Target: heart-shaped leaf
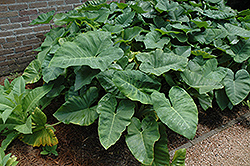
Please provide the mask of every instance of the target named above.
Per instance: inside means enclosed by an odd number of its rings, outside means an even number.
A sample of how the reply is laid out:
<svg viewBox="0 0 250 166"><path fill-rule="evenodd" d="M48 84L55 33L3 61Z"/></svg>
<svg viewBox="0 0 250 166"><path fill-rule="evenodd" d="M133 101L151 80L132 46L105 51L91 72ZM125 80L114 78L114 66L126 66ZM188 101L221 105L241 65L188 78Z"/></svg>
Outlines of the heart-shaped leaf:
<svg viewBox="0 0 250 166"><path fill-rule="evenodd" d="M102 31L91 31L86 33L78 35L74 41L72 42L65 42L56 52L50 63L51 66L57 67L66 68L70 66L78 66L87 65L94 69L99 69L103 71L115 60L119 59L123 56L123 52L120 48L112 46L113 44L110 33Z"/></svg>
<svg viewBox="0 0 250 166"><path fill-rule="evenodd" d="M193 100L185 90L179 87L172 87L169 92L169 94L170 102L165 96L165 94L156 91L152 93L151 97L153 102L153 107L161 121L174 131L184 136L189 139L193 139L194 135L195 136L198 123L198 111L196 105Z"/></svg>
<svg viewBox="0 0 250 166"><path fill-rule="evenodd" d="M250 77L248 72L244 69L238 70L234 77L234 74L232 70L229 69L228 68L226 77L224 79L224 84L226 93L229 99L232 103L233 105L237 105L238 104L246 98L250 91Z"/></svg>
<svg viewBox="0 0 250 166"><path fill-rule="evenodd" d="M134 113L134 107L135 107L134 103L128 100L123 100L119 102L119 105L117 102L115 96L114 96L109 93L108 93L100 100L98 104L97 111L100 115L99 114L98 132L100 141L104 148L107 149L111 146L116 143L116 142L120 137L122 133L130 123L132 117Z"/></svg>
<svg viewBox="0 0 250 166"><path fill-rule="evenodd" d="M154 159L154 145L156 141L160 138L160 134L159 134L157 122L153 118L147 117L141 122L140 121L140 120L134 117L131 122L131 123L128 127L128 133L126 137L126 142L128 146L128 147L137 160L146 165L151 165Z"/></svg>
<svg viewBox="0 0 250 166"><path fill-rule="evenodd" d="M123 95L134 101L139 101L144 104L150 104L152 103L150 95L154 90L159 90L160 86L160 83L147 75L139 71L131 70L128 70L124 71L118 71L114 74L113 81L115 85L116 85Z"/></svg>
<svg viewBox="0 0 250 166"><path fill-rule="evenodd" d="M172 69L172 70L176 70L183 71L187 65L188 61L188 59L184 57L176 55L173 53L164 53L162 50L158 49L154 51L149 53L141 53L136 56L138 60L142 62L139 69L147 73L154 74L158 76L159 76L164 73L167 72Z"/></svg>
<svg viewBox="0 0 250 166"><path fill-rule="evenodd" d="M159 33L161 32L153 31L148 33L147 33L144 40L143 41L146 47L146 49L151 49L158 48L163 49L164 45L167 45L169 43L170 39L167 37L160 37L163 36Z"/></svg>
<svg viewBox="0 0 250 166"><path fill-rule="evenodd" d="M93 123L98 117L98 115L96 111L96 106L91 107L92 105L96 100L98 96L98 92L96 87L91 87L82 97L80 96L74 96L68 99L54 114L55 117L60 121L66 124L72 123L75 124L83 126L87 126Z"/></svg>
<svg viewBox="0 0 250 166"><path fill-rule="evenodd" d="M240 63L241 63L246 60L250 57L250 39L246 40L239 40L241 41L236 44L231 46L231 50L232 50L234 54L229 54L233 56L235 62Z"/></svg>

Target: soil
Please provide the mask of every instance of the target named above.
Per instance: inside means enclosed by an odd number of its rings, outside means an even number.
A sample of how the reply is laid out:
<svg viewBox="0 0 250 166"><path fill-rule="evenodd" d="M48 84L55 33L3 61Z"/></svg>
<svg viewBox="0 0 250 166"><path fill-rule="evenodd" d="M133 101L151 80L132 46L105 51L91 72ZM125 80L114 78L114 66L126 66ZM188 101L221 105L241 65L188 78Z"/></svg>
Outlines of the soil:
<svg viewBox="0 0 250 166"><path fill-rule="evenodd" d="M104 149L101 145L98 138L97 127L98 126L97 121L88 127L84 127L70 124L71 125L60 124L54 127L57 131L55 133L59 141L57 149L58 155L57 157L53 155L47 156L41 155L42 147L36 148L27 145L17 139L13 141L7 150L7 153L11 153L17 156L20 166L66 166L136 166L140 166L140 164L133 156L126 145L124 134L118 142L107 150ZM227 109L222 112L214 102L214 108L203 111L199 106L199 122L195 138L197 138L203 134L208 132L228 122L229 121L238 117L249 111L247 108L241 105L237 106L232 110ZM169 150L173 150L181 145L185 144L189 140L175 133L168 129L167 129L169 144ZM57 110L64 101L63 97L53 101L44 111L48 118L48 123L53 124L58 121L53 117L53 113ZM0 84L3 84L3 80L8 77L0 77ZM34 85L28 85L27 88L34 88Z"/></svg>

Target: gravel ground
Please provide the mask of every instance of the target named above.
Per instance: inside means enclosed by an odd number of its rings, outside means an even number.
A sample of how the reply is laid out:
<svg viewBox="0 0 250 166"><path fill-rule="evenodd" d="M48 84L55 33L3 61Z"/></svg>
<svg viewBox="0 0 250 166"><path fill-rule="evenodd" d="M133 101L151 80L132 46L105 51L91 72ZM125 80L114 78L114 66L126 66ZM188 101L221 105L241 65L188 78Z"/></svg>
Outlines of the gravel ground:
<svg viewBox="0 0 250 166"><path fill-rule="evenodd" d="M242 122L234 125L225 130L220 132L201 142L187 149L187 154L186 165L189 166L250 166L250 118Z"/></svg>

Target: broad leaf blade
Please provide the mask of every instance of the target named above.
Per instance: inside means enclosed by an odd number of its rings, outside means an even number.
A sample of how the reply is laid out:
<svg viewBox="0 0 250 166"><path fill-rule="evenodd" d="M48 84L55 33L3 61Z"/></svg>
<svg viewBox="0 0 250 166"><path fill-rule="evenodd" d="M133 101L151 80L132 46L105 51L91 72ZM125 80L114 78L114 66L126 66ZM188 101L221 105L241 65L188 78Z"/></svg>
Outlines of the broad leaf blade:
<svg viewBox="0 0 250 166"><path fill-rule="evenodd" d="M34 109L36 105L42 97L43 97L51 90L52 86L47 85L40 87L36 88L31 91L24 97L23 102L23 108L25 112L29 112L33 110L31 109Z"/></svg>
<svg viewBox="0 0 250 166"><path fill-rule="evenodd" d="M78 96L74 96L68 99L54 114L55 117L60 121L67 124L71 123L83 126L87 126L93 123L98 117L98 115L96 111L96 106L91 107L92 104L94 103L98 96L97 88L93 87L91 87L82 97Z"/></svg>
<svg viewBox="0 0 250 166"><path fill-rule="evenodd" d="M153 106L158 116L162 122L166 124L169 128L181 135L185 136L186 138L191 139L195 136L198 123L198 111L196 105L193 100L185 90L179 87L172 87L170 91L169 90L169 95L170 101L167 99L163 93L156 92L156 91L152 93L151 97L152 95ZM172 105L170 103L171 101Z"/></svg>
<svg viewBox="0 0 250 166"><path fill-rule="evenodd" d="M138 60L142 62L139 69L147 73L154 74L158 76L159 76L164 73L167 72L172 69L173 70L183 71L187 65L188 61L188 59L184 57L176 55L172 53L164 53L162 50L158 49L157 50L149 53L141 53L136 56Z"/></svg>
<svg viewBox="0 0 250 166"><path fill-rule="evenodd" d="M143 119L142 123L136 118L132 118L132 122L131 123L128 127L128 134L126 137L126 142L128 146L128 147L137 160L146 165L151 165L153 161L154 157L154 146L155 142L159 139L160 135L158 130L158 126L156 121L155 120L148 117L144 119Z"/></svg>
<svg viewBox="0 0 250 166"><path fill-rule="evenodd" d="M134 112L134 107L135 107L134 103L128 100L123 100L118 104L116 100L115 96L111 95L112 94L107 94L100 100L98 104L97 111L100 115L99 114L98 132L100 141L104 148L107 149L111 146L116 143L116 142L120 137L122 133L130 123L131 117L133 116Z"/></svg>
<svg viewBox="0 0 250 166"><path fill-rule="evenodd" d="M101 31L91 31L86 33L78 35L76 38L73 42L65 42L57 51L52 59L50 63L51 66L57 67L66 68L70 66L78 66L87 65L94 69L99 69L103 71L115 60L119 59L123 56L123 52L120 48L111 46L113 45L113 44L110 33Z"/></svg>
<svg viewBox="0 0 250 166"><path fill-rule="evenodd" d="M139 71L127 70L125 71L118 71L114 74L113 81L114 83L118 88L121 92L123 94L130 99L134 101L139 101L144 104L150 104L152 103L150 95L154 90L158 90L160 87L160 83L157 81L151 78L147 75Z"/></svg>
<svg viewBox="0 0 250 166"><path fill-rule="evenodd" d="M229 99L232 103L233 105L237 105L238 104L246 98L250 91L250 77L248 72L244 69L239 70L235 75L235 77L233 72L233 70L232 72L229 68L226 76L224 80L224 84L226 93Z"/></svg>

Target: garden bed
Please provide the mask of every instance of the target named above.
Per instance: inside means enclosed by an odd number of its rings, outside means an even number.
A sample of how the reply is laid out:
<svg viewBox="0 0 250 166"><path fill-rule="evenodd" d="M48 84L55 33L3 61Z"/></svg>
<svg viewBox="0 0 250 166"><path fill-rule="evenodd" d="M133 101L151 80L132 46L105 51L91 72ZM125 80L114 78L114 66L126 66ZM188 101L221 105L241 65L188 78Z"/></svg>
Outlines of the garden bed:
<svg viewBox="0 0 250 166"><path fill-rule="evenodd" d="M40 165L52 166L57 165L64 166L68 165L77 166L79 165L84 166L118 166L116 165L125 166L139 166L140 164L133 156L126 145L124 136L114 145L106 151L99 142L97 130L97 121L90 126L86 127L79 126L70 124L71 125L66 125L62 124L55 126L56 131L55 133L59 141L57 151L59 155L57 157L53 155L49 156L44 156L40 154L42 147L39 148L30 146L18 140L13 141L7 150L7 153L11 153L17 156L20 166ZM222 112L217 106L204 112L200 107L199 110L199 123L195 138L197 138L210 131L220 126L225 124L229 121L249 112L248 108L240 105L231 110L227 109ZM188 142L188 139L168 129L169 151L173 150L178 147ZM53 117L53 113L64 103L64 98L60 98L53 101L44 111L48 118L48 124L56 123L58 121ZM3 85L3 80L7 78L11 78L11 76L0 77L0 84Z"/></svg>

